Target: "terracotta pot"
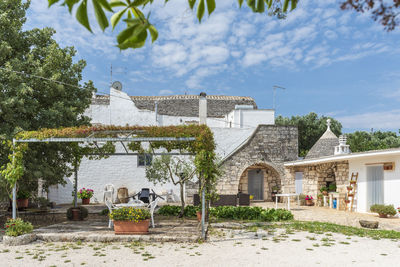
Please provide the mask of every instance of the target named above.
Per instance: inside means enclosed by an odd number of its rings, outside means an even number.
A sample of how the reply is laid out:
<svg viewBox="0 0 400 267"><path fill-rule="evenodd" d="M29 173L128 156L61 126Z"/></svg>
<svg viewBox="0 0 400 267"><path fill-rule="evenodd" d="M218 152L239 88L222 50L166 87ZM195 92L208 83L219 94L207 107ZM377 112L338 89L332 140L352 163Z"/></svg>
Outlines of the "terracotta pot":
<svg viewBox="0 0 400 267"><path fill-rule="evenodd" d="M78 208L74 208L70 211L72 211L72 220L75 221L79 221L81 220L80 215L80 209Z"/></svg>
<svg viewBox="0 0 400 267"><path fill-rule="evenodd" d="M354 181L350 181L350 184L356 184L358 182Z"/></svg>
<svg viewBox="0 0 400 267"><path fill-rule="evenodd" d="M120 235L139 234L148 234L149 224L149 219L137 222L125 221L114 221L114 230L116 235Z"/></svg>
<svg viewBox="0 0 400 267"><path fill-rule="evenodd" d="M305 200L306 205L309 206L313 206L314 202L313 204L313 200Z"/></svg>
<svg viewBox="0 0 400 267"><path fill-rule="evenodd" d="M326 195L327 197L328 193L327 191L323 191L322 193L325 197Z"/></svg>
<svg viewBox="0 0 400 267"><path fill-rule="evenodd" d="M201 221L202 213L199 211L196 212L197 220L200 222Z"/></svg>
<svg viewBox="0 0 400 267"><path fill-rule="evenodd" d="M389 216L386 214L379 213L379 217L382 218L386 218Z"/></svg>
<svg viewBox="0 0 400 267"><path fill-rule="evenodd" d="M85 198L83 199L82 200L82 204L85 205L89 205L90 203L90 198Z"/></svg>
<svg viewBox="0 0 400 267"><path fill-rule="evenodd" d="M27 208L29 203L29 200L27 199L17 199L17 207L20 208Z"/></svg>

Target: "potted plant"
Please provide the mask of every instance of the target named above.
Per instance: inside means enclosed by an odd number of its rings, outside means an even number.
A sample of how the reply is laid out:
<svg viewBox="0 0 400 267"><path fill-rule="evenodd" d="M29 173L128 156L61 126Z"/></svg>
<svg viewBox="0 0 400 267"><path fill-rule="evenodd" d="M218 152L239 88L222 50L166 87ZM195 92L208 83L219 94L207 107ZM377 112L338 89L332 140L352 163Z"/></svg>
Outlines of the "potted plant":
<svg viewBox="0 0 400 267"><path fill-rule="evenodd" d="M321 186L320 191L322 194L323 195L327 196L328 194L328 188L326 187L322 187Z"/></svg>
<svg viewBox="0 0 400 267"><path fill-rule="evenodd" d="M336 192L336 190L337 188L335 183L330 183L332 184L329 184L328 188L328 192Z"/></svg>
<svg viewBox="0 0 400 267"><path fill-rule="evenodd" d="M28 191L18 190L17 195L17 204L18 208L26 208L28 207L30 194Z"/></svg>
<svg viewBox="0 0 400 267"><path fill-rule="evenodd" d="M16 218L18 219L8 219L6 223L5 224L5 235L8 236L16 237L25 234L30 233L33 231L33 227L31 223L29 222L25 222L20 218Z"/></svg>
<svg viewBox="0 0 400 267"><path fill-rule="evenodd" d="M77 221L84 220L88 215L88 210L84 207L81 206L77 207L72 207L67 210L67 218L70 220Z"/></svg>
<svg viewBox="0 0 400 267"><path fill-rule="evenodd" d="M116 235L133 234L146 234L148 233L150 213L147 209L144 209L132 207L124 207L117 209L113 210L109 215L110 219L112 219L114 223L114 230Z"/></svg>
<svg viewBox="0 0 400 267"><path fill-rule="evenodd" d="M350 185L355 184L358 182L355 180L350 180Z"/></svg>
<svg viewBox="0 0 400 267"><path fill-rule="evenodd" d="M386 218L389 216L387 215L393 216L397 214L396 210L393 205L392 205L375 204L370 207L370 211L373 212L378 213L380 218Z"/></svg>
<svg viewBox="0 0 400 267"><path fill-rule="evenodd" d="M313 197L310 195L306 195L305 200L307 206L312 206L314 204L313 201Z"/></svg>
<svg viewBox="0 0 400 267"><path fill-rule="evenodd" d="M350 191L354 188L350 185L351 186L347 186L347 190Z"/></svg>
<svg viewBox="0 0 400 267"><path fill-rule="evenodd" d="M273 201L276 201L276 194L278 194L279 190L278 186L273 186L271 189L272 192L271 195ZM278 198L278 203L280 200L278 196Z"/></svg>
<svg viewBox="0 0 400 267"><path fill-rule="evenodd" d="M78 197L78 198L82 199L82 204L84 205L88 205L90 203L90 199L93 195L94 191L91 189L89 189L83 188L79 190L77 195Z"/></svg>

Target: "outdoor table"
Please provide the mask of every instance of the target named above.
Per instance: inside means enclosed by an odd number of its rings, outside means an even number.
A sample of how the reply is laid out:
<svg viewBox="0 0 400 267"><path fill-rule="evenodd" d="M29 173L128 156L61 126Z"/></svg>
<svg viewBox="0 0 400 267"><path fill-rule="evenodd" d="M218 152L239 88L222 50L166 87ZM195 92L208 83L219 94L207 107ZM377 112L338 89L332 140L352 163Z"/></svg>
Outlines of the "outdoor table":
<svg viewBox="0 0 400 267"><path fill-rule="evenodd" d="M138 207L138 208L142 207L146 207L149 205L143 202L139 203L141 202L134 201L130 201L127 203L115 204L115 207L119 208L124 207Z"/></svg>
<svg viewBox="0 0 400 267"><path fill-rule="evenodd" d="M290 209L290 197L294 196L298 196L297 197L298 204L300 207L299 194L289 193L285 194L278 194L274 195L276 196L275 203L276 201L276 210L278 207L278 198L276 197L280 196L283 197L287 197L288 209L289 211Z"/></svg>

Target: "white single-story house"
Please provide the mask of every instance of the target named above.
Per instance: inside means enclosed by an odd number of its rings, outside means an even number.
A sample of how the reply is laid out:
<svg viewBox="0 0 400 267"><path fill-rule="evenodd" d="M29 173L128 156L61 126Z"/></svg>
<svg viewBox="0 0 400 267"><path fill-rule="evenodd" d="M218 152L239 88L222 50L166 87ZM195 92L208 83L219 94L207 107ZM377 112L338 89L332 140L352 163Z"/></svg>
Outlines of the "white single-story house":
<svg viewBox="0 0 400 267"><path fill-rule="evenodd" d="M358 174L356 189L353 208L359 212L369 212L370 205L377 204L392 204L395 208L400 207L400 148L353 153L350 152L351 148L346 143L346 139L342 137L340 139L335 136L328 125L328 129L313 147L305 159L284 163L287 175L283 187L288 192L294 192L306 194L311 194L315 199L320 188L336 182L338 192L344 195L342 207L346 207L344 201L349 191L345 188L350 185L351 174Z"/></svg>

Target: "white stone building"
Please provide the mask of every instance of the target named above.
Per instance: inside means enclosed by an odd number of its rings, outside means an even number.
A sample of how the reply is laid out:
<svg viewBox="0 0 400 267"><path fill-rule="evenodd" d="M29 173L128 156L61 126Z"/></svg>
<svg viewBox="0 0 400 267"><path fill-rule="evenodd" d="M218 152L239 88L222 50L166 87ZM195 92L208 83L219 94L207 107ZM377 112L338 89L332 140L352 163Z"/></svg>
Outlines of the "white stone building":
<svg viewBox="0 0 400 267"><path fill-rule="evenodd" d="M110 87L110 96L99 95L93 96L92 103L84 114L92 118L92 124L107 125L135 125L148 126L153 125L157 126L180 125L199 123L199 106L200 96L194 95L150 96L130 96L122 91ZM274 110L268 109L258 109L254 99L250 97L228 96L211 96L206 96L207 104L207 114L206 123L213 131L217 147L217 153L221 158L225 158L242 145L253 135L259 125L274 125ZM119 155L100 160L93 160L83 159L78 174L78 189L83 187L94 189L94 202L102 202L103 187L107 184L113 184L116 189L120 187L127 187L130 195L142 188L152 188L159 194L171 189L178 195L179 188L173 184L155 185L148 182L145 176L145 169L146 161L143 157L133 156L123 156ZM49 188L49 200L58 203L72 203L73 177L67 177L65 186L60 185ZM117 152L124 152L123 146L116 144Z"/></svg>

